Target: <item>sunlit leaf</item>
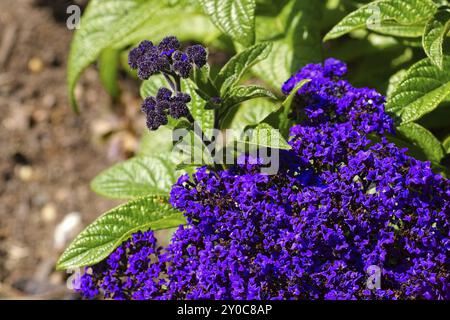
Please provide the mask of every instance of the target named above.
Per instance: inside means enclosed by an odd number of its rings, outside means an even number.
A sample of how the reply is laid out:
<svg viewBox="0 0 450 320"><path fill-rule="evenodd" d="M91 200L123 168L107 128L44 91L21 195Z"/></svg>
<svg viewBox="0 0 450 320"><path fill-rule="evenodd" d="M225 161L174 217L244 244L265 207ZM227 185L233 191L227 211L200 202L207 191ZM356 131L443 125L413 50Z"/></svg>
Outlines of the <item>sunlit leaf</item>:
<svg viewBox="0 0 450 320"><path fill-rule="evenodd" d="M418 119L424 115L434 110L450 93L450 57L445 57L444 62L444 66L442 70L436 66L428 59L424 59L418 62L411 67L396 86L389 98L386 105L386 110L396 115L400 123L408 123Z"/></svg>
<svg viewBox="0 0 450 320"><path fill-rule="evenodd" d="M103 260L116 248L124 241L128 239L133 233L150 229L157 230L175 227L185 223L185 219L183 215L171 207L166 198L160 198L152 196L148 196L131 201L105 213L96 220L77 236L71 244L60 257L57 266L59 270L93 265Z"/></svg>

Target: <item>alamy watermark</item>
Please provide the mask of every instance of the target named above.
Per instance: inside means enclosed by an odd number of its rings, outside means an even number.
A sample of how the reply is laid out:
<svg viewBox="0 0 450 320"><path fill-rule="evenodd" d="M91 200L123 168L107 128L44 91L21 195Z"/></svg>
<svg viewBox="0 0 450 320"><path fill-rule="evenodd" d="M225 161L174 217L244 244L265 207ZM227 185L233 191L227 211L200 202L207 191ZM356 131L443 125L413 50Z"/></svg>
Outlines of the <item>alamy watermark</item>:
<svg viewBox="0 0 450 320"><path fill-rule="evenodd" d="M66 285L69 290L77 290L81 289L81 278L83 274L83 270L80 268L71 268L66 270L67 273L71 275L66 279Z"/></svg>
<svg viewBox="0 0 450 320"><path fill-rule="evenodd" d="M80 6L76 5L71 5L67 7L66 12L69 15L66 21L66 25L69 30L81 29L80 28L81 24L81 10Z"/></svg>
<svg viewBox="0 0 450 320"><path fill-rule="evenodd" d="M377 290L381 289L381 277L382 273L380 267L375 265L372 265L368 267L366 271L368 275L368 280L367 278L366 285L367 289L372 290L376 289Z"/></svg>

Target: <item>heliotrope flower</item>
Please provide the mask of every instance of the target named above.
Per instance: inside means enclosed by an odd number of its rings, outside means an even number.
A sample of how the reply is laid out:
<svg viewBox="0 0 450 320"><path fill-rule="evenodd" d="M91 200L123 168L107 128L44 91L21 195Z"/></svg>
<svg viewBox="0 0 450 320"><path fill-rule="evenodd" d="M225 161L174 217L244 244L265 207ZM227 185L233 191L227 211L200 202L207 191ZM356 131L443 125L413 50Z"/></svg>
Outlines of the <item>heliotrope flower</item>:
<svg viewBox="0 0 450 320"><path fill-rule="evenodd" d="M139 46L131 50L129 54L129 64L132 69L137 69L139 78L145 80L157 73L173 73L184 78L188 78L194 64L199 68L203 67L207 61L207 51L202 45L194 45L186 48L186 53L180 50L181 45L177 38L173 36L165 37L157 46L150 41L145 40L139 44Z"/></svg>
<svg viewBox="0 0 450 320"><path fill-rule="evenodd" d="M139 78L146 80L156 74L162 74L166 79L170 88L161 87L156 96L147 97L144 101L141 109L146 115L146 123L149 130L157 130L159 127L168 123L168 116L178 119L184 117L192 120L187 104L191 101L191 97L187 94L182 92L181 83L181 78L188 78L195 66L199 68L203 67L207 62L207 51L202 45L194 45L186 48L185 52L181 51L181 45L177 38L172 35L163 39L158 45L154 45L152 42L145 40L129 52L129 64L132 69L137 69Z"/></svg>
<svg viewBox="0 0 450 320"><path fill-rule="evenodd" d="M156 97L151 96L146 98L143 103L141 109L147 116L147 127L151 130L157 130L162 125L166 125L168 122L168 116L178 119L184 117L188 117L190 113L187 104L191 101L191 97L187 94L178 91L173 97L171 90L163 87L158 90Z"/></svg>
<svg viewBox="0 0 450 320"><path fill-rule="evenodd" d="M300 118L299 124L291 128L290 151L281 151L280 169L277 175L260 174L258 159L243 157L238 165L226 170L214 171L205 167L200 168L191 176L183 175L171 189L170 203L185 214L188 225L179 227L167 248L159 248L151 231L136 234L120 246L104 261L90 268L82 278L81 292L90 299L101 291L103 296L116 299L450 299L450 182L431 170L430 163L416 160L387 140L384 134L393 132L393 122L384 110L384 97L372 90L355 88L342 78L346 71L346 65L334 59L327 59L324 64L307 65L284 84L283 90L287 95L301 79L312 79L298 91L292 116ZM381 272L381 288L372 289L368 284L374 266ZM149 104L155 108L161 103L156 99ZM169 96L163 91L160 96L165 102Z"/></svg>

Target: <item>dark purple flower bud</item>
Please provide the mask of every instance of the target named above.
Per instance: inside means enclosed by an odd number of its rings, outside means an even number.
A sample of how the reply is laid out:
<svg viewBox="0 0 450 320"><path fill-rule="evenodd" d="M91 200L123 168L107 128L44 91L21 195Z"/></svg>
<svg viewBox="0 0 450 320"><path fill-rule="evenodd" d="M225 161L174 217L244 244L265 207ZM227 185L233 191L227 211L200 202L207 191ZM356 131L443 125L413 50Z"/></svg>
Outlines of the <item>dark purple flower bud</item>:
<svg viewBox="0 0 450 320"><path fill-rule="evenodd" d="M199 68L203 67L207 62L207 52L205 48L203 46L199 45L195 45L188 47L186 50L187 55L192 62L196 64Z"/></svg>
<svg viewBox="0 0 450 320"><path fill-rule="evenodd" d="M132 69L137 69L138 67L138 63L139 61L146 52L150 51L153 47L153 43L147 40L143 40L139 45L139 46L131 50L129 54L128 61L129 64Z"/></svg>
<svg viewBox="0 0 450 320"><path fill-rule="evenodd" d="M174 36L168 36L163 39L158 46L159 52L162 54L167 55L171 55L174 51L179 49L180 47L180 43L176 37Z"/></svg>
<svg viewBox="0 0 450 320"><path fill-rule="evenodd" d="M185 103L189 103L191 101L191 97L190 95L186 93L178 92L175 97L174 99L181 102Z"/></svg>
<svg viewBox="0 0 450 320"><path fill-rule="evenodd" d="M182 51L178 51L178 50L174 52L173 56L173 60L176 61L186 61L188 60L188 56L184 53Z"/></svg>
<svg viewBox="0 0 450 320"><path fill-rule="evenodd" d="M159 89L156 96L156 100L159 103L163 101L167 101L171 98L172 94L172 91L169 89L165 87L163 87Z"/></svg>
<svg viewBox="0 0 450 320"><path fill-rule="evenodd" d="M173 64L173 69L183 78L188 78L191 72L192 68L192 66L190 62L188 61L175 61Z"/></svg>
<svg viewBox="0 0 450 320"><path fill-rule="evenodd" d="M158 129L159 127L163 125L167 125L168 121L168 119L166 115L158 110L152 110L147 113L147 119L146 123L148 128L153 131Z"/></svg>
<svg viewBox="0 0 450 320"><path fill-rule="evenodd" d="M159 72L165 71L170 69L170 62L168 57L166 56L161 56L156 59L156 68L158 71Z"/></svg>
<svg viewBox="0 0 450 320"><path fill-rule="evenodd" d="M157 61L158 58L153 55L145 54L147 55L142 56L139 61L138 64L138 77L143 80L147 80L151 76L159 72L159 69Z"/></svg>
<svg viewBox="0 0 450 320"><path fill-rule="evenodd" d="M166 111L170 109L171 105L171 101L169 100L162 100L164 101L159 101L156 106L156 110L158 110L158 112L165 113Z"/></svg>
<svg viewBox="0 0 450 320"><path fill-rule="evenodd" d="M171 99L169 113L174 119L178 119L183 117L187 117L189 113L189 109L188 109L187 105L191 100L191 99L190 95L183 93L177 93L177 95Z"/></svg>
<svg viewBox="0 0 450 320"><path fill-rule="evenodd" d="M146 114L150 111L155 110L156 104L156 100L155 98L150 96L145 99L141 107L142 112L146 113Z"/></svg>
<svg viewBox="0 0 450 320"><path fill-rule="evenodd" d="M180 101L175 101L171 103L171 104L169 112L170 116L174 118L174 119L178 119L184 117L185 117L189 114L189 110L186 104Z"/></svg>

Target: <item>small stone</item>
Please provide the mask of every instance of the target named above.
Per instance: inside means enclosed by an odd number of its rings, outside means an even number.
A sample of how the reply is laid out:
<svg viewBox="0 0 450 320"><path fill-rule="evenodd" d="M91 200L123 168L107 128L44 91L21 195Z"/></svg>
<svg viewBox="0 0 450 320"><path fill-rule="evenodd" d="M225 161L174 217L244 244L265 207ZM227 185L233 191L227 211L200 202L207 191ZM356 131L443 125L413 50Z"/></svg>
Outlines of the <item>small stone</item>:
<svg viewBox="0 0 450 320"><path fill-rule="evenodd" d="M43 62L40 58L34 57L35 58L31 58L28 62L28 69L33 73L38 73L42 71L44 67L44 63Z"/></svg>
<svg viewBox="0 0 450 320"><path fill-rule="evenodd" d="M32 115L33 119L34 120L39 123L39 122L43 122L47 120L48 118L48 113L47 111L42 109L37 109L39 110L35 110Z"/></svg>
<svg viewBox="0 0 450 320"><path fill-rule="evenodd" d="M52 94L46 94L42 99L42 105L47 108L51 108L55 106L57 101L56 98L56 96Z"/></svg>
<svg viewBox="0 0 450 320"><path fill-rule="evenodd" d="M79 230L81 226L81 214L77 212L73 212L66 215L62 221L56 226L54 234L54 247L59 250L61 250L67 245L69 241L71 241Z"/></svg>
<svg viewBox="0 0 450 320"><path fill-rule="evenodd" d="M57 214L57 210L54 204L50 203L47 203L41 210L41 217L44 222L49 223L53 222L56 218Z"/></svg>
<svg viewBox="0 0 450 320"><path fill-rule="evenodd" d="M33 168L30 166L20 166L18 172L19 177L22 181L27 182L31 181L33 178Z"/></svg>

